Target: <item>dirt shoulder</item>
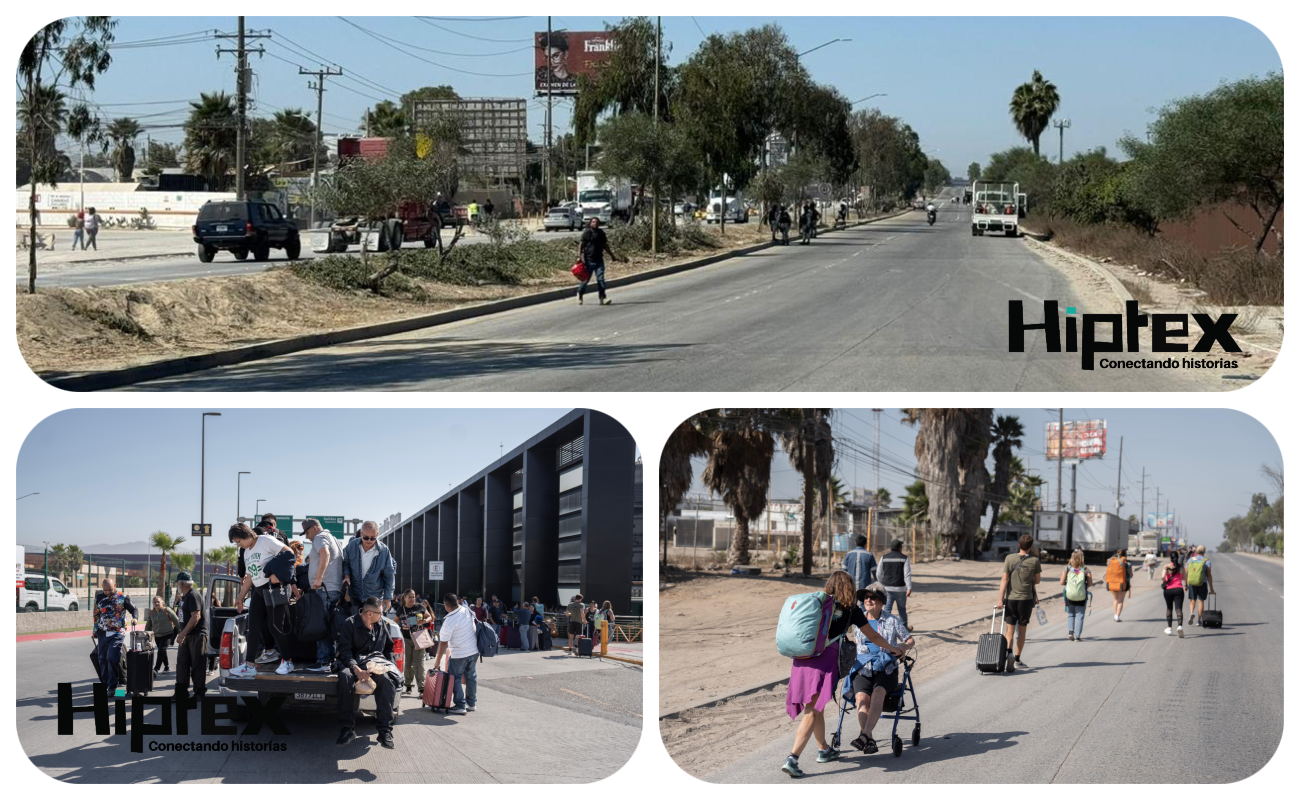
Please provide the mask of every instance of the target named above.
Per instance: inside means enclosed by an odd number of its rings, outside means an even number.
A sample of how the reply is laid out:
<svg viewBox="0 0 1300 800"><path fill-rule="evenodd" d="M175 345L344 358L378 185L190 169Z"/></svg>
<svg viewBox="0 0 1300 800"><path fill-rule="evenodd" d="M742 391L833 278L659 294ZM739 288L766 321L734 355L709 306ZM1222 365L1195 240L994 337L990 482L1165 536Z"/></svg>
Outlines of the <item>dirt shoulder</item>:
<svg viewBox="0 0 1300 800"><path fill-rule="evenodd" d="M427 299L421 302L381 296L367 291L338 291L301 278L279 267L259 274L179 280L117 287L43 288L35 296L16 290L17 339L24 358L37 374L104 371L293 337L409 318L574 285L567 272L517 285L457 285L417 280ZM721 247L669 257L642 256L612 266L611 280L695 260L767 240L768 234L758 224L728 226Z"/></svg>
<svg viewBox="0 0 1300 800"><path fill-rule="evenodd" d="M790 662L775 651L774 638L780 602L790 595L822 589L825 574L811 579L771 577L743 578L706 572L669 574L660 593L660 714L766 682L782 681L789 676ZM914 590L908 606L909 618L917 644L914 678L918 686L972 659L977 636L988 631L987 615L993 611L1002 568L1001 561L943 561L913 565ZM660 732L670 757L689 774L702 778L750 754L756 742L768 742L793 729L784 707L785 682L731 697L711 705L688 710L660 720ZM1045 564L1039 593L1052 627L1065 620L1059 601L1061 565ZM1106 619L1111 613L1109 594L1097 587L1092 612L1084 626ZM1150 591L1159 584L1139 574L1135 563L1134 595ZM1098 581L1105 568L1089 567ZM1030 638L1040 629L1032 624Z"/></svg>

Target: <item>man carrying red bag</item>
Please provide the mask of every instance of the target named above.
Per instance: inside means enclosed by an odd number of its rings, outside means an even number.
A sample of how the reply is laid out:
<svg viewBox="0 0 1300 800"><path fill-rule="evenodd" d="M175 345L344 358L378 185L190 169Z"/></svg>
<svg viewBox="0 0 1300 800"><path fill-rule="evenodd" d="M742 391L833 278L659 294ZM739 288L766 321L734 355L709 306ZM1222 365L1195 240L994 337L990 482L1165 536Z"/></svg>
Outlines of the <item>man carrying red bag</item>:
<svg viewBox="0 0 1300 800"><path fill-rule="evenodd" d="M606 234L601 228L599 219L593 216L579 241L578 248L579 263L574 265L573 274L582 282L577 294L579 305L583 304L584 294L592 277L596 278L600 302L603 306L613 303L607 297L605 277L605 263L603 257L606 252L616 261L624 260L617 257L609 246ZM578 269L580 265L586 269Z"/></svg>

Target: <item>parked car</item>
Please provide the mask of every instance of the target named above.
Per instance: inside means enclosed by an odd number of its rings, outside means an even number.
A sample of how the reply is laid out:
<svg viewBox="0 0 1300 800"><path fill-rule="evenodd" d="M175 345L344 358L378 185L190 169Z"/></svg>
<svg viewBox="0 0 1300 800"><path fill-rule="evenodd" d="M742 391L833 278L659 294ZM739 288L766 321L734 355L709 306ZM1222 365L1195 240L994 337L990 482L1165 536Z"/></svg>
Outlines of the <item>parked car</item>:
<svg viewBox="0 0 1300 800"><path fill-rule="evenodd" d="M204 263L210 263L218 251L230 251L237 260L244 261L251 252L256 261L267 261L271 249L282 249L289 260L298 259L301 249L299 232L295 224L284 216L278 207L269 202L259 200L237 201L207 201L200 209L192 232L199 260Z"/></svg>
<svg viewBox="0 0 1300 800"><path fill-rule="evenodd" d="M574 231L583 225L582 215L577 203L569 202L557 206L548 210L543 222L544 231L550 231L564 229Z"/></svg>
<svg viewBox="0 0 1300 800"><path fill-rule="evenodd" d="M53 576L49 577L48 594L48 609L46 605L46 577L43 573L27 572L24 577L24 587L18 590L18 606L23 612L54 611L75 611L79 609L78 598L63 583Z"/></svg>

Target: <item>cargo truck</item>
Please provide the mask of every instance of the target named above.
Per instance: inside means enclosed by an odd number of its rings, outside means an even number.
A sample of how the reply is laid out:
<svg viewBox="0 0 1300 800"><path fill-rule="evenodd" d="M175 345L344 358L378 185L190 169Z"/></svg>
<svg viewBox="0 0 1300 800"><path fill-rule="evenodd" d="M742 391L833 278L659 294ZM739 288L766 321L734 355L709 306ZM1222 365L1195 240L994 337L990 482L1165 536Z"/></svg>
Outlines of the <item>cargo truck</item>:
<svg viewBox="0 0 1300 800"><path fill-rule="evenodd" d="M1012 182L998 182L977 180L973 184L972 236L980 236L987 232L1000 232L1012 237L1019 236L1020 209L1023 204L1027 205L1027 197L1022 198L1018 183Z"/></svg>
<svg viewBox="0 0 1300 800"><path fill-rule="evenodd" d="M1058 558L1067 559L1076 548L1082 548L1086 560L1091 563L1101 563L1118 549L1128 547L1129 522L1109 512L1094 511L1070 513L1062 512L1036 511L1034 515L1034 538L1042 550Z"/></svg>
<svg viewBox="0 0 1300 800"><path fill-rule="evenodd" d="M593 170L577 171L576 179L577 201L584 223L593 218L599 219L602 225L610 225L614 220L629 221L632 203L632 184L625 179L609 178L602 181L600 172Z"/></svg>

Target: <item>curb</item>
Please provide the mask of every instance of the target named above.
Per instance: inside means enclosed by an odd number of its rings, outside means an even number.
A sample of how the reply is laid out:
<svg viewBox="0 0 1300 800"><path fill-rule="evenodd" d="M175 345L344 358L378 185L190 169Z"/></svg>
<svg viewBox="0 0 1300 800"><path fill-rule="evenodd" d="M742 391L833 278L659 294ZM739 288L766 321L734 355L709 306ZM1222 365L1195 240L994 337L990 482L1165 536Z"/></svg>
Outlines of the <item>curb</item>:
<svg viewBox="0 0 1300 800"><path fill-rule="evenodd" d="M123 261L133 261L157 258L174 258L194 255L193 249L182 252L170 253L157 253L145 255L138 255L85 259L60 263L55 266L74 267L78 265Z"/></svg>
<svg viewBox="0 0 1300 800"><path fill-rule="evenodd" d="M1122 304L1136 300L1129 291L1115 275L1101 264L1088 257L1046 241L1043 234L1025 230L1026 235L1039 245L1060 255L1083 263L1104 279L1119 298Z"/></svg>
<svg viewBox="0 0 1300 800"><path fill-rule="evenodd" d="M551 290L405 319L307 335L210 353L162 360L139 366L100 372L71 374L51 373L39 377L53 387L69 391L98 391L129 386L138 383L229 366L335 345L395 335L566 299L574 295L571 288ZM671 266L655 269L607 282L610 288L628 286L697 269L730 259L744 256L777 246L774 242L765 242ZM910 213L910 209L868 220L863 220L847 227L855 228Z"/></svg>

